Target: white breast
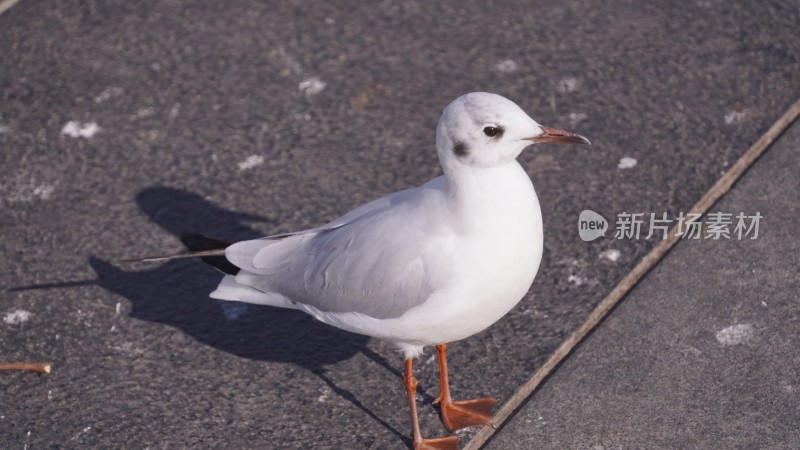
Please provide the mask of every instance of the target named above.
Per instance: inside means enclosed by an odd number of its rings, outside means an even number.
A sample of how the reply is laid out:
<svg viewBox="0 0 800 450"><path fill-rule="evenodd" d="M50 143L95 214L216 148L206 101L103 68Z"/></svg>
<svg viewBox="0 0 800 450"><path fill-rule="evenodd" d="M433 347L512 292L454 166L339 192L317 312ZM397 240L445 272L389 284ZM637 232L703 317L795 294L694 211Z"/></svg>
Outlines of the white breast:
<svg viewBox="0 0 800 450"><path fill-rule="evenodd" d="M440 289L434 292L428 300L397 318L381 324L384 339L421 345L431 345L459 340L481 331L500 319L520 301L532 284L541 260L543 244L542 220L538 199L527 175L518 165L508 172L489 188L485 186L481 196L470 196L468 204L457 205L467 217L457 220L463 222L463 227L449 252L430 266L438 267L436 277L445 280ZM492 188L502 192L491 192Z"/></svg>

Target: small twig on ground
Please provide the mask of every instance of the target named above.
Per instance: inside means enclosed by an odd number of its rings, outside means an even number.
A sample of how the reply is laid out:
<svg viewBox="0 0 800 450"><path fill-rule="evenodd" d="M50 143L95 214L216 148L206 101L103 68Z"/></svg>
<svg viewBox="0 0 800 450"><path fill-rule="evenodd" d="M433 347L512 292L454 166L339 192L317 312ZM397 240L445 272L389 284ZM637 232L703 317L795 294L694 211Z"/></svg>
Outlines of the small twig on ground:
<svg viewBox="0 0 800 450"><path fill-rule="evenodd" d="M51 372L52 367L52 363L43 363L21 362L8 363L4 362L0 362L0 370L10 370L27 371L31 371L48 374Z"/></svg>

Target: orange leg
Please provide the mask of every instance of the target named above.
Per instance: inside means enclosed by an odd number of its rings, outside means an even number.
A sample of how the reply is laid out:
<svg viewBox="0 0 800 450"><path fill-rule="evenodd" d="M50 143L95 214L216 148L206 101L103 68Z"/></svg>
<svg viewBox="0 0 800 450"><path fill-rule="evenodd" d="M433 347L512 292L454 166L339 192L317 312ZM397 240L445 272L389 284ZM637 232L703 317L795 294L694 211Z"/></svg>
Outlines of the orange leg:
<svg viewBox="0 0 800 450"><path fill-rule="evenodd" d="M457 437L453 436L433 439L423 439L420 431L416 403L416 391L418 383L417 379L413 375L413 363L411 358L406 360L405 367L404 383L409 403L412 424L413 444L414 450L457 450Z"/></svg>
<svg viewBox="0 0 800 450"><path fill-rule="evenodd" d="M446 428L452 431L476 425L487 425L492 424L492 411L498 401L493 398L484 398L462 401L453 401L450 393L446 358L447 344L441 344L436 346L439 365L440 375L440 393L434 402L440 404L442 421Z"/></svg>

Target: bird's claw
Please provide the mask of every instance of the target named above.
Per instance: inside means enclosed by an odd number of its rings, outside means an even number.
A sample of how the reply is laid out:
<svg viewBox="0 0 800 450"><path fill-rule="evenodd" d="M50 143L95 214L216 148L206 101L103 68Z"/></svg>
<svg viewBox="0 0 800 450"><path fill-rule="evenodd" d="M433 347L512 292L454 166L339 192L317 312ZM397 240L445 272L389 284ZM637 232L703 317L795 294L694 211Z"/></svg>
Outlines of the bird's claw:
<svg viewBox="0 0 800 450"><path fill-rule="evenodd" d="M442 421L446 428L452 431L478 425L492 425L492 412L497 402L496 399L489 397L463 401L453 401L441 404L441 415Z"/></svg>

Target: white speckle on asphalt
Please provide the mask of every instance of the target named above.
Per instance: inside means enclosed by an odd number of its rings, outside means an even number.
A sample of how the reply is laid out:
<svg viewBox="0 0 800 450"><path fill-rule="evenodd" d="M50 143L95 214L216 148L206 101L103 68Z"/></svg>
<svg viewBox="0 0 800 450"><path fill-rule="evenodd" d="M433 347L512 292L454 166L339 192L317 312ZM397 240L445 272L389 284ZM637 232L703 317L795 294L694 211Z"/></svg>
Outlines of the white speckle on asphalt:
<svg viewBox="0 0 800 450"><path fill-rule="evenodd" d="M737 108L730 111L725 115L724 120L727 125L730 125L742 122L746 119L747 115L747 111L742 108Z"/></svg>
<svg viewBox="0 0 800 450"><path fill-rule="evenodd" d="M324 20L324 23L328 25L332 25L336 22L334 18L328 17L327 16Z"/></svg>
<svg viewBox="0 0 800 450"><path fill-rule="evenodd" d="M118 315L121 313L122 307L121 303L119 302L117 302L115 306L115 314Z"/></svg>
<svg viewBox="0 0 800 450"><path fill-rule="evenodd" d="M258 166L264 163L264 157L260 155L249 155L245 160L238 163L237 164L240 171L248 170Z"/></svg>
<svg viewBox="0 0 800 450"><path fill-rule="evenodd" d="M91 426L87 426L80 431L75 434L70 440L75 440L81 436L81 434L82 434L86 433L91 430Z"/></svg>
<svg viewBox="0 0 800 450"><path fill-rule="evenodd" d="M696 356L698 356L702 355L702 351L692 346L688 346L687 350L693 355Z"/></svg>
<svg viewBox="0 0 800 450"><path fill-rule="evenodd" d="M617 166L619 170L620 169L629 169L634 167L637 165L637 161L635 158L629 157L625 157L621 158Z"/></svg>
<svg viewBox="0 0 800 450"><path fill-rule="evenodd" d="M538 420L539 423L536 424L539 426L547 425L548 422L544 420L543 416L538 416L537 420Z"/></svg>
<svg viewBox="0 0 800 450"><path fill-rule="evenodd" d="M766 308L768 306L766 302L765 301L761 301L761 305Z"/></svg>
<svg viewBox="0 0 800 450"><path fill-rule="evenodd" d="M125 354L132 355L140 355L145 352L143 349L135 347L133 343L129 342L125 342L120 345L116 346L111 346L110 348Z"/></svg>
<svg viewBox="0 0 800 450"><path fill-rule="evenodd" d="M15 325L27 322L30 318L32 314L28 311L20 309L12 312L8 313L4 316L3 321L7 324L11 325Z"/></svg>
<svg viewBox="0 0 800 450"><path fill-rule="evenodd" d="M431 355L431 356L427 358L427 359L423 364L423 366L427 366L434 362L436 359L436 355Z"/></svg>
<svg viewBox="0 0 800 450"><path fill-rule="evenodd" d="M61 134L63 134L75 138L83 137L84 138L92 138L95 134L101 130L101 129L96 122L90 122L83 124L77 121L68 121L61 130Z"/></svg>
<svg viewBox="0 0 800 450"><path fill-rule="evenodd" d="M48 400L52 400L53 396L52 394L52 390L48 390L47 397Z"/></svg>
<svg viewBox="0 0 800 450"><path fill-rule="evenodd" d="M156 114L155 108L151 107L142 107L144 108L141 108L134 114L133 118L144 118L152 116Z"/></svg>
<svg viewBox="0 0 800 450"><path fill-rule="evenodd" d="M330 389L326 388L320 388L319 391L321 394L317 399L318 402L325 402L328 398L328 394L330 393Z"/></svg>
<svg viewBox="0 0 800 450"><path fill-rule="evenodd" d="M607 249L600 253L599 257L606 260L614 262L618 261L621 256L621 252L619 250L613 249Z"/></svg>
<svg viewBox="0 0 800 450"><path fill-rule="evenodd" d="M320 93L328 85L324 81L317 77L312 77L302 81L298 85L298 90L307 97L316 95Z"/></svg>
<svg viewBox="0 0 800 450"><path fill-rule="evenodd" d="M37 197L43 200L47 200L51 198L52 194L55 189L55 185L45 183L34 187L33 191L32 193L34 197Z"/></svg>
<svg viewBox="0 0 800 450"><path fill-rule="evenodd" d="M570 274L567 280L568 283L572 283L578 286L582 285L585 281L585 279L575 274Z"/></svg>
<svg viewBox="0 0 800 450"><path fill-rule="evenodd" d="M583 113L569 113L568 118L570 126L574 128L575 127L581 122L586 119L587 119L587 115Z"/></svg>
<svg viewBox="0 0 800 450"><path fill-rule="evenodd" d="M565 77L560 80L556 86L556 90L560 93L571 93L577 90L580 86L580 80L576 78L572 77Z"/></svg>
<svg viewBox="0 0 800 450"><path fill-rule="evenodd" d="M746 342L752 338L755 330L751 324L736 324L723 329L716 333L716 338L719 343L725 346L729 346L738 345Z"/></svg>
<svg viewBox="0 0 800 450"><path fill-rule="evenodd" d="M119 96L123 94L124 90L120 87L109 87L101 92L97 97L95 97L94 101L99 104Z"/></svg>
<svg viewBox="0 0 800 450"><path fill-rule="evenodd" d="M507 73L515 72L518 68L518 64L514 61L510 59L506 59L498 62L495 66L495 69L500 72Z"/></svg>
<svg viewBox="0 0 800 450"><path fill-rule="evenodd" d="M0 125L0 134L5 134L9 132L10 131L10 127L6 125Z"/></svg>
<svg viewBox="0 0 800 450"><path fill-rule="evenodd" d="M181 105L180 103L175 103L171 108L169 112L169 117L173 119L177 117L178 116L180 111Z"/></svg>

